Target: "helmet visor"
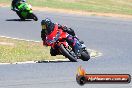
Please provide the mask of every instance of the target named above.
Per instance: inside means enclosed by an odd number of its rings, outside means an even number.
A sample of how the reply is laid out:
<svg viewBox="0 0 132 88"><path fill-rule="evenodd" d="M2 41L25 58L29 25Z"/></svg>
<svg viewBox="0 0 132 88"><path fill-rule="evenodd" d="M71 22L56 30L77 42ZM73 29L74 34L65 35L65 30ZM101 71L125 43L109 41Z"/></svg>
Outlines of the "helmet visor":
<svg viewBox="0 0 132 88"><path fill-rule="evenodd" d="M42 25L42 31L43 29L46 34L48 33L48 32L46 28L46 25Z"/></svg>
<svg viewBox="0 0 132 88"><path fill-rule="evenodd" d="M46 25L42 25L42 29L46 30L44 29L46 29Z"/></svg>

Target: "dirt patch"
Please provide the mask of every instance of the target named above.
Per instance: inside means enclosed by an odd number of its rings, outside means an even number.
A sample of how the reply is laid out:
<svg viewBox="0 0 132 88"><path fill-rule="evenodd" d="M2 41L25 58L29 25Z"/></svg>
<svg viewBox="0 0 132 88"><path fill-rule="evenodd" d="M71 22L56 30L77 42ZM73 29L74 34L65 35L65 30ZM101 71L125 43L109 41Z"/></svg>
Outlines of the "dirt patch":
<svg viewBox="0 0 132 88"><path fill-rule="evenodd" d="M37 7L33 6L33 10L42 11L46 11L53 12L58 13L56 12L61 13L73 14L80 15L90 15L95 16L93 15L98 16L112 17L121 18L128 19L132 19L132 15L128 15L118 14L110 13L106 13L92 12L81 11L79 10L80 11L76 10L72 10L62 9L58 9L46 7ZM9 7L10 5L9 4L1 3L0 2L0 6L3 7Z"/></svg>
<svg viewBox="0 0 132 88"><path fill-rule="evenodd" d="M10 46L14 46L16 44L12 43L2 42L0 42L0 45Z"/></svg>
<svg viewBox="0 0 132 88"><path fill-rule="evenodd" d="M4 3L0 3L0 7L9 7L9 4Z"/></svg>
<svg viewBox="0 0 132 88"><path fill-rule="evenodd" d="M121 18L132 19L132 15L126 15L120 14L108 13L104 13L92 12L78 11L71 10L61 9L57 9L45 7L42 8L38 7L33 7L34 10L43 11L48 11L53 12L57 13L55 12L62 13L72 14L81 15L90 15L101 16L112 17Z"/></svg>

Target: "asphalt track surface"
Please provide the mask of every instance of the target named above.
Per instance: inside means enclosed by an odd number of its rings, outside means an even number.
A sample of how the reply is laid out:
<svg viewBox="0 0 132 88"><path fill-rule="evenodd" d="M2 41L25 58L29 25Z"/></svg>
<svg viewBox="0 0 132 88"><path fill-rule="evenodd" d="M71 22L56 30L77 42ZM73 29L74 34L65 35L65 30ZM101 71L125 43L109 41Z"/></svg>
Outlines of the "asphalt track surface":
<svg viewBox="0 0 132 88"><path fill-rule="evenodd" d="M0 88L131 88L132 84L87 84L83 86L78 85L76 82L76 78L75 78L77 70L77 69L81 64L84 69L86 69L87 73L91 74L92 73L114 73L118 74L119 73L128 74L132 75L132 24L132 20L119 19L115 18L102 17L92 16L85 16L73 15L57 13L47 12L43 12L35 11L36 15L38 16L39 20L38 22L32 21L21 21L17 20L19 19L17 15L8 8L0 8L0 35L3 36L14 37L31 40L40 41L40 33L41 29L40 25L40 21L46 17L52 18L51 19L55 22L57 22L62 24L66 24L74 29L80 39L84 40L84 41L88 48L93 49L99 51L104 54L103 55L103 56L97 58L91 59L87 62L84 62L80 60L76 63L70 62L64 62L48 63L26 64L3 65L0 65Z"/></svg>

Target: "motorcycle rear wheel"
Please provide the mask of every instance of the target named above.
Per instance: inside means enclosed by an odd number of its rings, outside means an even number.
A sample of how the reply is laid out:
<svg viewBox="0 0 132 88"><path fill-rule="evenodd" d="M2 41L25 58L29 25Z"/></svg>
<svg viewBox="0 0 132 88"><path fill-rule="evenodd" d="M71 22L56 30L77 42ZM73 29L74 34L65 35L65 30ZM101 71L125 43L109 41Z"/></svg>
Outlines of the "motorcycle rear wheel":
<svg viewBox="0 0 132 88"><path fill-rule="evenodd" d="M71 51L67 49L69 48L66 48L62 43L60 46L60 52L72 62L77 62L77 57L75 56L70 52L68 51Z"/></svg>

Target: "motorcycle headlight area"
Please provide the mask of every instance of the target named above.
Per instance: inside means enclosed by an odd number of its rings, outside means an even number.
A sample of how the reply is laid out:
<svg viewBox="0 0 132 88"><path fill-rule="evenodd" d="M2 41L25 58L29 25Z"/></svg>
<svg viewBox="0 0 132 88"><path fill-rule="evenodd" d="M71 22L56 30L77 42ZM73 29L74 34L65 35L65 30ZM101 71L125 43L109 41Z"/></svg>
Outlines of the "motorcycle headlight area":
<svg viewBox="0 0 132 88"><path fill-rule="evenodd" d="M29 3L28 7L29 5L29 8L33 8L32 7Z"/></svg>

